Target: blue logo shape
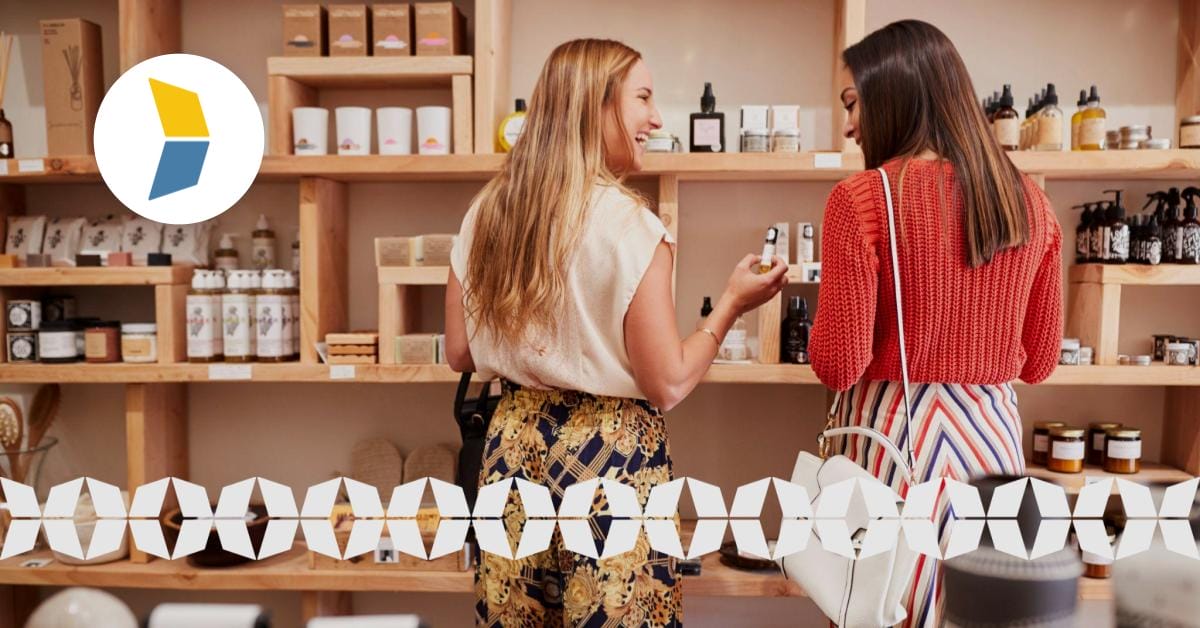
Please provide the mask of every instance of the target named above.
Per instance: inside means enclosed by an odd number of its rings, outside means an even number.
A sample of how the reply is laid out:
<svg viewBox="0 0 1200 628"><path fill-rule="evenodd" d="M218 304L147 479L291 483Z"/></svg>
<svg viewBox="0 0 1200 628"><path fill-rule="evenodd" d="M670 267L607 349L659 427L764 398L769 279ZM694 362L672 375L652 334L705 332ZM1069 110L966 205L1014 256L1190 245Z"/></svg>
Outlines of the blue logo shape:
<svg viewBox="0 0 1200 628"><path fill-rule="evenodd" d="M169 140L164 143L163 149L149 195L150 200L197 185L209 145L207 140L187 141L173 141Z"/></svg>

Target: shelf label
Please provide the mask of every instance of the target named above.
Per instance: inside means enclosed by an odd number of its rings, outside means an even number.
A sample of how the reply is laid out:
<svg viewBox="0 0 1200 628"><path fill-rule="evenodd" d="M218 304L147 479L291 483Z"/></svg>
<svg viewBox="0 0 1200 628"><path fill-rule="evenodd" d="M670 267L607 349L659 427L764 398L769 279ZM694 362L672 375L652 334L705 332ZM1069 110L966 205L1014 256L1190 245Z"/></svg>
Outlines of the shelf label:
<svg viewBox="0 0 1200 628"><path fill-rule="evenodd" d="M330 367L329 376L331 380L355 379L356 375L356 369L355 365L346 365L331 365Z"/></svg>
<svg viewBox="0 0 1200 628"><path fill-rule="evenodd" d="M252 377L252 366L247 364L213 364L209 366L208 375L209 380L250 380Z"/></svg>
<svg viewBox="0 0 1200 628"><path fill-rule="evenodd" d="M842 153L814 153L814 168L819 169L838 169L842 168Z"/></svg>
<svg viewBox="0 0 1200 628"><path fill-rule="evenodd" d="M40 173L44 171L44 160L40 159L22 159L18 161L18 173Z"/></svg>
<svg viewBox="0 0 1200 628"><path fill-rule="evenodd" d="M9 171L9 164L8 166L10 160L4 159L0 159L0 176L4 176L8 175Z"/></svg>

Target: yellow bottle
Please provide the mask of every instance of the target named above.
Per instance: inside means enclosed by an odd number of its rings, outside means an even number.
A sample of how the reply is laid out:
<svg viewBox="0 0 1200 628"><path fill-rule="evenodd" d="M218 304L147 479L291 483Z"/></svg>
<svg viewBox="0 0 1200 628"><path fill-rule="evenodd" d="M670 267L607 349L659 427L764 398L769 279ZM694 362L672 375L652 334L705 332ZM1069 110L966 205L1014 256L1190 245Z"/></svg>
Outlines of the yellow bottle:
<svg viewBox="0 0 1200 628"><path fill-rule="evenodd" d="M509 152L515 144L520 135L524 125L526 116L526 103L524 99L516 99L515 104L515 111L504 118L499 126L497 134L497 148L503 152Z"/></svg>
<svg viewBox="0 0 1200 628"><path fill-rule="evenodd" d="M1106 112L1101 106L1096 86L1092 84L1087 103L1087 109L1083 110L1080 126L1080 150L1104 150L1106 145Z"/></svg>
<svg viewBox="0 0 1200 628"><path fill-rule="evenodd" d="M1071 122L1071 151L1080 150L1080 125L1083 117L1083 113L1087 107L1087 94L1086 90L1080 90L1079 100L1077 102L1077 111L1072 115Z"/></svg>

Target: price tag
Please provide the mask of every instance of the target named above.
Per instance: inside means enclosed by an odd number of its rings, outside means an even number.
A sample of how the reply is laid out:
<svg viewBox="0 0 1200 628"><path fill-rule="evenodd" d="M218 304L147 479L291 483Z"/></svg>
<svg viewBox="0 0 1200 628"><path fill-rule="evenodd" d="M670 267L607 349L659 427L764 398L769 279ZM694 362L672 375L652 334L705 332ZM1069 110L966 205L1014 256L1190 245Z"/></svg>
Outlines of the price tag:
<svg viewBox="0 0 1200 628"><path fill-rule="evenodd" d="M839 169L843 167L842 162L842 153L814 153L814 168L819 169Z"/></svg>
<svg viewBox="0 0 1200 628"><path fill-rule="evenodd" d="M18 161L18 173L39 173L44 171L44 160L40 159L22 159Z"/></svg>
<svg viewBox="0 0 1200 628"><path fill-rule="evenodd" d="M0 159L0 176L4 176L9 174L9 164L8 166L10 160L4 159Z"/></svg>
<svg viewBox="0 0 1200 628"><path fill-rule="evenodd" d="M336 380L355 379L356 375L356 369L355 365L346 365L331 365L330 368L329 375L331 380Z"/></svg>
<svg viewBox="0 0 1200 628"><path fill-rule="evenodd" d="M250 380L252 377L252 369L251 365L233 364L214 364L209 366L208 373L209 380Z"/></svg>

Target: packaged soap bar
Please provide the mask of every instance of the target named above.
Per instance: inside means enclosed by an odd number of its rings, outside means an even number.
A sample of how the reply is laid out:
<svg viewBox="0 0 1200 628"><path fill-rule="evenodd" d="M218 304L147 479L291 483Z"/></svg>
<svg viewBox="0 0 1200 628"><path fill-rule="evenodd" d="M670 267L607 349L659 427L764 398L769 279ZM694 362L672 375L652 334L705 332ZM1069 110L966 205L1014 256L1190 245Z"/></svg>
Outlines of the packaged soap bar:
<svg viewBox="0 0 1200 628"><path fill-rule="evenodd" d="M396 337L395 349L396 353L395 357L398 364L435 364L437 360L437 350L436 335L430 334L409 334Z"/></svg>
<svg viewBox="0 0 1200 628"><path fill-rule="evenodd" d="M371 6L372 18L372 36L374 40L373 55L378 56L410 56L412 52L412 29L411 16L408 4L375 4Z"/></svg>
<svg viewBox="0 0 1200 628"><path fill-rule="evenodd" d="M335 4L328 7L329 45L329 56L366 56L370 54L370 33L366 5L360 4Z"/></svg>
<svg viewBox="0 0 1200 628"><path fill-rule="evenodd" d="M323 56L327 54L327 16L325 8L319 4L287 4L282 6L283 12L283 22L284 56Z"/></svg>
<svg viewBox="0 0 1200 628"><path fill-rule="evenodd" d="M450 266L450 255L457 235L452 234L427 234L412 238L413 257L416 266Z"/></svg>
<svg viewBox="0 0 1200 628"><path fill-rule="evenodd" d="M410 266L414 265L412 238L405 236L399 237L379 237L375 239L375 246L376 266L381 267Z"/></svg>
<svg viewBox="0 0 1200 628"><path fill-rule="evenodd" d="M209 241L212 228L212 224L207 222L188 225L166 225L163 236L162 253L170 254L174 263L188 265L207 266L209 262Z"/></svg>
<svg viewBox="0 0 1200 628"><path fill-rule="evenodd" d="M414 5L416 54L420 56L448 56L461 54L465 29L464 18L452 2L422 2Z"/></svg>
<svg viewBox="0 0 1200 628"><path fill-rule="evenodd" d="M103 260L107 259L107 253L120 251L123 234L123 225L112 216L89 223L83 230L83 241L80 253L88 255L97 255Z"/></svg>
<svg viewBox="0 0 1200 628"><path fill-rule="evenodd" d="M41 254L46 221L45 216L9 216L7 224L7 236L5 253L16 255Z"/></svg>
<svg viewBox="0 0 1200 628"><path fill-rule="evenodd" d="M55 266L75 266L75 255L80 251L86 219L82 218L54 218L47 223L43 252L50 256L51 264Z"/></svg>
<svg viewBox="0 0 1200 628"><path fill-rule="evenodd" d="M146 265L148 254L161 252L162 247L164 224L143 218L133 218L126 221L123 228L122 243L121 250L132 254L134 265Z"/></svg>

